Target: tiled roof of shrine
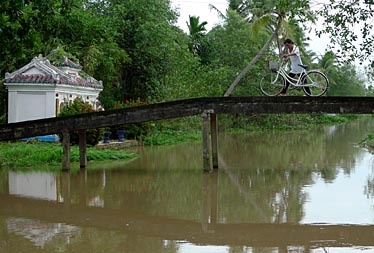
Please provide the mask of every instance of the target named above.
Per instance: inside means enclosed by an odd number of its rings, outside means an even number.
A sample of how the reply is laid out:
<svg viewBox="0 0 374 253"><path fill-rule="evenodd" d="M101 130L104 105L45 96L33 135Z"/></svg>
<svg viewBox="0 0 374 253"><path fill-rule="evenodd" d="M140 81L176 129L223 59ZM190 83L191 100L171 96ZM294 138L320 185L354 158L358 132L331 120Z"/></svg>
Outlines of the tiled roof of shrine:
<svg viewBox="0 0 374 253"><path fill-rule="evenodd" d="M22 83L27 84L48 84L65 85L76 86L100 89L104 89L103 88L102 82L97 80L81 71L81 66L78 64L65 57L63 63L58 66L52 65L48 59L40 57L35 57L31 62L20 69L12 73L6 73L4 81L5 85L14 84L18 84Z"/></svg>

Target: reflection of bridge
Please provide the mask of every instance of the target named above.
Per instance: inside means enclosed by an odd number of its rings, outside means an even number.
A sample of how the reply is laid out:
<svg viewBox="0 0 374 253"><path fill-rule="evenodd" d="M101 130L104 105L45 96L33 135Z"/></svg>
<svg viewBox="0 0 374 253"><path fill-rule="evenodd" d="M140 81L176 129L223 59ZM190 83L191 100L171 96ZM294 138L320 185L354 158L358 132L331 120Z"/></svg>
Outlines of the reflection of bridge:
<svg viewBox="0 0 374 253"><path fill-rule="evenodd" d="M84 172L80 181L80 203L71 203L69 196L71 190L68 182L63 183L61 191L64 202L42 200L6 195L0 195L0 216L19 217L38 220L49 223L62 223L75 226L96 228L106 230L115 230L142 236L149 236L166 240L181 240L197 244L212 245L232 245L258 247L276 247L283 248L289 246L302 246L307 248L328 247L374 246L374 225L332 225L316 224L312 225L255 223L233 224L223 224L217 222L217 173L203 174L204 179L202 183L203 204L201 208L201 221L185 220L161 216L154 216L136 211L129 211L124 209L88 207L86 201ZM61 180L70 181L70 174L63 173Z"/></svg>
<svg viewBox="0 0 374 253"><path fill-rule="evenodd" d="M204 169L210 170L209 137L209 115L210 119L211 140L213 159L213 167L218 167L217 136L217 121L216 114L267 114L298 113L302 114L309 113L337 113L370 114L374 113L374 97L319 97L315 98L305 97L207 97L167 102L129 108L108 111L77 115L60 118L54 118L30 121L14 123L0 126L0 141L52 134L63 133L63 168L69 169L70 148L69 147L70 139L69 132L78 131L80 144L81 156L81 167L87 166L86 151L86 129L98 128L157 120L167 119L197 115L202 115L203 121L203 147Z"/></svg>
<svg viewBox="0 0 374 253"><path fill-rule="evenodd" d="M194 221L180 220L164 217L151 216L143 215L137 212L132 213L121 210L103 210L102 208L73 206L66 208L63 203L56 203L48 201L16 198L0 196L0 215L23 217L44 221L55 222L84 227L91 227L103 229L116 230L143 235L162 238L166 240L186 240L195 244L218 245L239 245L257 247L272 247L297 246L322 247L374 246L374 225L323 225L271 224L208 224L205 228L202 223Z"/></svg>

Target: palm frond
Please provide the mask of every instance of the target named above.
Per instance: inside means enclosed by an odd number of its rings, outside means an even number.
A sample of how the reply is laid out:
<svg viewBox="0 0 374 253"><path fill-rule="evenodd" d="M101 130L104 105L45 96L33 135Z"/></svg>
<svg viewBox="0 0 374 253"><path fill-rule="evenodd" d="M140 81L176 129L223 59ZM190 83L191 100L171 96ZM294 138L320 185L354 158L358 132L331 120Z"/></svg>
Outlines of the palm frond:
<svg viewBox="0 0 374 253"><path fill-rule="evenodd" d="M272 32L273 31L272 26L275 22L274 21L275 17L270 14L266 15L264 15L260 17L253 17L251 24L252 24L252 28L255 33L259 33L259 32L264 30L264 28L268 30L268 32Z"/></svg>
<svg viewBox="0 0 374 253"><path fill-rule="evenodd" d="M227 18L218 8L211 4L209 4L209 8L211 12L213 10L217 12L219 18L223 20L226 20Z"/></svg>

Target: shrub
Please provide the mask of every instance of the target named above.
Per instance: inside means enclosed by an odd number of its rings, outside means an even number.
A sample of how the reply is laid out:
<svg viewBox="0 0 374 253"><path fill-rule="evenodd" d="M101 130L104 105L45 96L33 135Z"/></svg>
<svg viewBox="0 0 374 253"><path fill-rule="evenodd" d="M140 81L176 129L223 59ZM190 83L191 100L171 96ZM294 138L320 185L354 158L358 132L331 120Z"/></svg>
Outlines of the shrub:
<svg viewBox="0 0 374 253"><path fill-rule="evenodd" d="M6 124L7 122L6 121L6 117L7 116L4 115L0 116L0 124Z"/></svg>
<svg viewBox="0 0 374 253"><path fill-rule="evenodd" d="M59 117L61 117L79 114L92 112L96 112L95 111L89 103L85 103L81 98L76 98L72 104L62 109L59 115ZM87 144L93 146L97 145L102 138L103 134L103 129L97 128L99 129L93 129L87 130ZM76 132L70 134L70 140L72 145L75 145L79 143L79 140L78 133ZM62 137L60 134L60 138L62 141Z"/></svg>

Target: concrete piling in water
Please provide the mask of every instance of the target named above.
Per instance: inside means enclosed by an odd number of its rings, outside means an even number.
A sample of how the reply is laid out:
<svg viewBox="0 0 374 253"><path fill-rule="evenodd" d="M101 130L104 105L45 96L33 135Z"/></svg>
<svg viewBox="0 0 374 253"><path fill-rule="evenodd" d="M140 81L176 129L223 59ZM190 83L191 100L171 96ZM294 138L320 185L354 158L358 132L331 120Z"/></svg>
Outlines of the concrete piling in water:
<svg viewBox="0 0 374 253"><path fill-rule="evenodd" d="M218 169L218 135L217 114L213 113L210 114L211 133L211 139L212 157L213 169Z"/></svg>
<svg viewBox="0 0 374 253"><path fill-rule="evenodd" d="M63 147L62 160L62 170L65 171L70 171L70 136L69 132L63 132L63 139L62 143Z"/></svg>
<svg viewBox="0 0 374 253"><path fill-rule="evenodd" d="M79 141L80 159L80 168L86 168L87 164L87 153L86 149L87 145L87 137L86 139L87 133L86 135L87 131L85 130L80 130L78 133L79 137Z"/></svg>
<svg viewBox="0 0 374 253"><path fill-rule="evenodd" d="M202 115L202 135L203 141L202 139L203 149L203 167L204 171L208 172L211 171L210 155L209 148L209 116L207 112L203 112Z"/></svg>
<svg viewBox="0 0 374 253"><path fill-rule="evenodd" d="M218 148L217 119L217 115L211 110L207 110L202 113L202 133L203 141L202 139L203 147L203 165L204 171L208 172L212 170L211 161L212 159L212 164L214 169L218 169ZM212 151L212 157L211 159L210 150ZM210 124L210 129L209 127Z"/></svg>

